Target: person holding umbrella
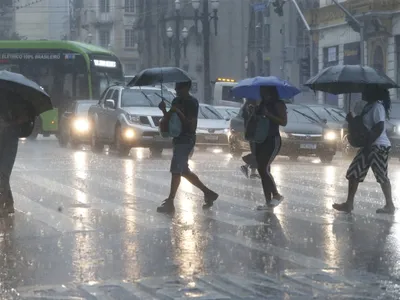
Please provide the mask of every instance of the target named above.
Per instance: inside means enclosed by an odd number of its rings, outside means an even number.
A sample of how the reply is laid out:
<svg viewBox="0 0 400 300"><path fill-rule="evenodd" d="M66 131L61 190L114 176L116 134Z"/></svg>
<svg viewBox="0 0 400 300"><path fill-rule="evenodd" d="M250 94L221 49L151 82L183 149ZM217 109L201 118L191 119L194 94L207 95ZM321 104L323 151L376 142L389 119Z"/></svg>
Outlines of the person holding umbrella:
<svg viewBox="0 0 400 300"><path fill-rule="evenodd" d="M353 129L357 127L353 135L353 139L362 140L357 142L357 147L360 148L347 171L346 177L348 180L348 194L346 202L333 204L333 208L339 211L350 213L353 209L354 203L354 198L358 188L359 183L364 181L369 169L372 169L378 183L380 184L386 200L386 205L375 212L379 213L394 214L395 208L392 200L391 185L388 175L388 163L391 145L386 133L385 123L386 119L389 115L391 104L388 89L395 88L400 88L400 86L385 74L374 69L368 66L354 65L336 65L321 70L318 74L307 81L305 85L315 91L320 91L335 94L340 94L363 93L363 99L366 103L362 109L360 116L354 117L352 113L348 114L346 119Z"/></svg>
<svg viewBox="0 0 400 300"><path fill-rule="evenodd" d="M10 177L14 164L18 148L18 142L20 137L28 137L32 132L34 125L35 116L39 116L40 114L53 108L49 95L39 85L20 74L3 70L0 73L0 216L3 217L14 212L14 202L10 186Z"/></svg>
<svg viewBox="0 0 400 300"><path fill-rule="evenodd" d="M34 119L32 110L29 108L29 104L25 102L15 94L3 92L1 97L7 99L0 101L0 217L14 213L14 201L10 185L10 178L18 150L18 142L21 135L22 127L27 123L33 123Z"/></svg>
<svg viewBox="0 0 400 300"><path fill-rule="evenodd" d="M204 208L211 207L219 195L204 185L198 177L189 168L188 162L190 154L193 150L195 145L198 113L199 107L198 101L190 95L191 81L187 82L180 82L176 83L175 88L177 96L172 102L171 109L167 112L165 102L161 100L159 107L162 111L165 119L168 120L172 113L176 113L181 121L182 125L181 134L173 139L173 158L172 156L170 171L172 175L171 182L169 197L163 201L161 205L157 208L157 212L164 213L170 213L175 212L174 201L182 176L204 193L204 199L205 203Z"/></svg>
<svg viewBox="0 0 400 300"><path fill-rule="evenodd" d="M257 99L261 99L260 104L251 118L254 120L260 119L265 121L261 122L269 125L265 127L259 128L255 126L255 135L259 136L256 132L262 132L262 139L255 141L255 153L258 171L261 178L265 199L265 204L257 207L258 210L268 210L279 205L284 198L278 191L275 181L271 173L271 165L275 158L279 153L281 145L281 140L279 126L287 126L287 112L285 103L280 99L289 99L300 93L300 90L293 86L288 82L273 76L261 77L248 78L241 81L231 90L236 97ZM246 135L250 129L248 124L246 127ZM249 124L252 123L250 119Z"/></svg>
<svg viewBox="0 0 400 300"><path fill-rule="evenodd" d="M358 152L347 170L346 178L348 179L348 192L347 201L343 203L337 203L333 204L333 208L339 211L350 213L353 209L354 205L354 198L358 188L359 183L364 181L368 172L369 168L371 168L377 181L381 186L386 202L385 207L377 209L376 213L394 214L395 208L392 198L392 192L390 180L388 176L388 164L391 145L390 141L386 133L386 128L385 121L389 115L391 104L388 90L373 86L368 86L363 94L363 99L366 103L361 114L364 125L369 131L368 137L364 147L360 148ZM350 112L347 117L349 123L354 117Z"/></svg>

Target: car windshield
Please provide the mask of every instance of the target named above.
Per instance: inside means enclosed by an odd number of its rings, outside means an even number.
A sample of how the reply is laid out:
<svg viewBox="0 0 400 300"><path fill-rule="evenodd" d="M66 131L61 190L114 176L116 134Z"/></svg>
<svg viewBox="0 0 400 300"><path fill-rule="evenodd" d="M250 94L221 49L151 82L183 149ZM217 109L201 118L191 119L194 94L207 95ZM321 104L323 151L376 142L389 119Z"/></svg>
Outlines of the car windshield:
<svg viewBox="0 0 400 300"><path fill-rule="evenodd" d="M151 89L152 90L146 89L125 89L122 91L121 102L121 107L157 107L162 99L164 99L168 107L171 103L174 97L170 92L163 91L162 96L161 95L161 90Z"/></svg>
<svg viewBox="0 0 400 300"><path fill-rule="evenodd" d="M76 110L78 114L82 113L86 113L88 112L90 107L94 105L96 103L78 103L76 109Z"/></svg>
<svg viewBox="0 0 400 300"><path fill-rule="evenodd" d="M301 106L293 108L293 110L296 114L297 115L302 116L298 118L304 119L308 119L307 123L311 122L314 123L318 123L322 122L322 118L317 115L314 111L307 107ZM300 123L304 123L303 121Z"/></svg>
<svg viewBox="0 0 400 300"><path fill-rule="evenodd" d="M313 106L311 108L320 119L324 119L328 121L329 122L344 122L345 120L345 116L343 116L344 112L343 113L338 109L327 107L322 107Z"/></svg>
<svg viewBox="0 0 400 300"><path fill-rule="evenodd" d="M198 115L199 119L209 119L220 120L224 119L222 115L214 108L210 106L200 106Z"/></svg>
<svg viewBox="0 0 400 300"><path fill-rule="evenodd" d="M216 108L217 111L225 118L233 118L237 116L239 111L239 109L222 108Z"/></svg>
<svg viewBox="0 0 400 300"><path fill-rule="evenodd" d="M319 122L315 120L314 116L310 116L309 111L308 112L308 113L301 110L302 109L298 110L297 108L288 111L288 122L291 123L301 123L314 124Z"/></svg>
<svg viewBox="0 0 400 300"><path fill-rule="evenodd" d="M392 105L390 113L390 118L396 119L400 119L400 104L394 103L392 103Z"/></svg>

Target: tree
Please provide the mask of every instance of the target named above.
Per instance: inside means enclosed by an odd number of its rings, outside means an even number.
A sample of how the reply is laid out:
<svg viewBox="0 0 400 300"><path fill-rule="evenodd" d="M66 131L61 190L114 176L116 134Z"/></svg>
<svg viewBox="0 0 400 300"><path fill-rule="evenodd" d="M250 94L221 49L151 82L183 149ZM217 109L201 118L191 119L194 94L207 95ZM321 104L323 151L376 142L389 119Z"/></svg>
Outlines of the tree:
<svg viewBox="0 0 400 300"><path fill-rule="evenodd" d="M7 30L0 30L0 40L22 40L23 38L16 32L9 33Z"/></svg>

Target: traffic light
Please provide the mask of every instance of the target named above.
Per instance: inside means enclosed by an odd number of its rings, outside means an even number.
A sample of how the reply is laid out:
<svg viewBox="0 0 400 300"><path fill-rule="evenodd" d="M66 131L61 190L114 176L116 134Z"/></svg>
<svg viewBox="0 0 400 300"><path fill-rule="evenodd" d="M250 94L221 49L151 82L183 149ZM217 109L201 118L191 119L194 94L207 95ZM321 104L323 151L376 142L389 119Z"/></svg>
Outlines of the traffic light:
<svg viewBox="0 0 400 300"><path fill-rule="evenodd" d="M302 76L307 77L309 78L311 73L310 70L310 59L308 58L302 58L300 62L300 71Z"/></svg>
<svg viewBox="0 0 400 300"><path fill-rule="evenodd" d="M279 15L281 18L283 15L283 6L286 1L287 0L274 0L274 2L272 2L272 4L274 8L275 13Z"/></svg>

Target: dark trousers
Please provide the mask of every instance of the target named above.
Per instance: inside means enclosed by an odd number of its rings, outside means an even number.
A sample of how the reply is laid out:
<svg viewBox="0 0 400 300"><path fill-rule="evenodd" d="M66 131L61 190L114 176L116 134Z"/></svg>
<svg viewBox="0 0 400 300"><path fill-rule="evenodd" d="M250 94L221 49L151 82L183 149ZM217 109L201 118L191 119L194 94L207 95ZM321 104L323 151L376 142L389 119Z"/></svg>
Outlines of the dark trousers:
<svg viewBox="0 0 400 300"><path fill-rule="evenodd" d="M264 193L267 203L272 199L272 196L278 194L278 191L273 177L271 173L271 165L275 158L278 154L280 150L281 146L281 140L280 136L270 136L262 143L257 143L255 149L256 147L256 158L258 166L258 172L261 179Z"/></svg>
<svg viewBox="0 0 400 300"><path fill-rule="evenodd" d="M12 127L4 128L0 134L0 205L13 205L13 198L10 185L10 180L11 174L15 161L17 153L19 137L18 130Z"/></svg>
<svg viewBox="0 0 400 300"><path fill-rule="evenodd" d="M255 169L257 168L256 151L256 143L254 142L249 142L251 153L242 157L242 159L251 169Z"/></svg>

